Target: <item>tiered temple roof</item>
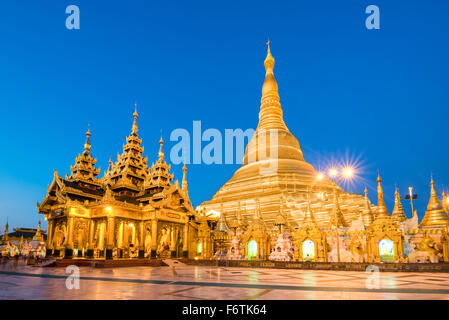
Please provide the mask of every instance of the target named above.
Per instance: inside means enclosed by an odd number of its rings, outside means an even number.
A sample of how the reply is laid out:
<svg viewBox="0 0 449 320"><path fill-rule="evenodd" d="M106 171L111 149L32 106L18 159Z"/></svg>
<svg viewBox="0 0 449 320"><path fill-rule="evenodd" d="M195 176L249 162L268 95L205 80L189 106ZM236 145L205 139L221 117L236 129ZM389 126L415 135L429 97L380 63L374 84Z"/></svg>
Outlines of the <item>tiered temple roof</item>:
<svg viewBox="0 0 449 320"><path fill-rule="evenodd" d="M177 181L173 184L174 175L170 172L171 166L164 160L163 141L161 137L158 160L148 169L147 158L143 157L144 148L138 134L138 128L137 124L138 114L136 108L133 114L133 123L131 133L126 139L122 154L118 155L116 163L109 160L109 166L102 179L97 179L101 169L95 168L96 160L92 158L90 151L91 147L90 140L91 135L90 130L86 133L87 137L83 153L77 156L75 163L71 168L71 174L64 179L55 171L53 181L47 189L47 194L42 203L37 204L39 212L46 213L58 211L63 215L67 201L77 201L85 205L107 201L139 206L148 204L168 198L171 204L165 203L160 205L169 205L173 208L183 207L189 211L193 211L188 195L186 174L187 170L184 164L183 173L183 190Z"/></svg>
<svg viewBox="0 0 449 320"><path fill-rule="evenodd" d="M117 155L117 162L111 165L110 166L110 172L108 169L107 178L107 183L111 185L111 189L124 196L136 196L143 188L144 183L147 177L147 159L142 156L144 149L142 145L141 147L142 141L138 135L138 129L137 122L138 116L137 107L133 115L134 120L131 134L126 139L126 143L123 147L123 153Z"/></svg>
<svg viewBox="0 0 449 320"><path fill-rule="evenodd" d="M93 158L90 151L91 147L90 139L91 135L90 128L86 133L86 141L84 145L84 151L76 157L75 161L75 165L71 165L71 172L70 176L66 176L66 180L73 182L84 182L85 184L100 185L99 181L97 178L100 172L100 169L95 167L97 160Z"/></svg>

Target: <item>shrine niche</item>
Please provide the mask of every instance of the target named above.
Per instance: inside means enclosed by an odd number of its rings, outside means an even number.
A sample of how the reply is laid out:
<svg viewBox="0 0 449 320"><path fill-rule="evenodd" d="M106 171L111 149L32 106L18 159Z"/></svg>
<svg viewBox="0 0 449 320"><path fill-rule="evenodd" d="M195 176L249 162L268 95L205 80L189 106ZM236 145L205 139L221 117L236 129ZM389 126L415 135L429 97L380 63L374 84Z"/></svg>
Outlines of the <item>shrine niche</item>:
<svg viewBox="0 0 449 320"><path fill-rule="evenodd" d="M305 224L294 233L294 245L296 249L295 252L295 259L301 261L307 261L314 262L318 261L323 262L327 261L326 253L327 244L320 229L316 226L312 224Z"/></svg>
<svg viewBox="0 0 449 320"><path fill-rule="evenodd" d="M268 259L270 253L269 246L269 237L266 230L265 224L261 216L260 206L260 202L256 198L256 210L255 217L254 221L250 224L245 232L242 237L242 244L244 245L245 253L245 257L249 260L263 260Z"/></svg>
<svg viewBox="0 0 449 320"><path fill-rule="evenodd" d="M371 262L396 262L404 258L404 249L403 236L396 222L389 216L385 217L379 217L369 226L367 233L367 244L368 260Z"/></svg>
<svg viewBox="0 0 449 320"><path fill-rule="evenodd" d="M200 214L200 217L198 222L197 231L196 235L193 240L194 251L195 253L194 258L208 259L213 256L213 242L211 234L211 229L208 223L208 220L203 210Z"/></svg>

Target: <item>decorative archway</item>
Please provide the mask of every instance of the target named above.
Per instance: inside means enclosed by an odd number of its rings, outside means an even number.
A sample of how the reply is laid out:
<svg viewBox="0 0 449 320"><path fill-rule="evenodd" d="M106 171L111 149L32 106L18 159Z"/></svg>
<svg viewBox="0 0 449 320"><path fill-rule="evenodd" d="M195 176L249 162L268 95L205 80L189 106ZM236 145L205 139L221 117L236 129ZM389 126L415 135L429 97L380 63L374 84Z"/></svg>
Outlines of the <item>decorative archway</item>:
<svg viewBox="0 0 449 320"><path fill-rule="evenodd" d="M258 246L256 241L254 240L252 240L247 243L247 252L248 260L252 260L257 258Z"/></svg>
<svg viewBox="0 0 449 320"><path fill-rule="evenodd" d="M302 260L305 261L315 261L315 244L312 240L308 239L309 240L305 240L302 244Z"/></svg>
<svg viewBox="0 0 449 320"><path fill-rule="evenodd" d="M395 256L394 243L393 241L386 238L385 238L381 240L380 240L378 244L380 260L382 262L394 262L395 260Z"/></svg>

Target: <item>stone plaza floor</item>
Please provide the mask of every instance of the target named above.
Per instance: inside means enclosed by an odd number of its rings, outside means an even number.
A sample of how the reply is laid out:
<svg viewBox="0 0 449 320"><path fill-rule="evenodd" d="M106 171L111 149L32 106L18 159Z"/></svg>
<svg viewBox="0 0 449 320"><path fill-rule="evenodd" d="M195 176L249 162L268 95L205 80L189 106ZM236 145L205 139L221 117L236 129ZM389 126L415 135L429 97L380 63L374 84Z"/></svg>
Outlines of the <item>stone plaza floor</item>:
<svg viewBox="0 0 449 320"><path fill-rule="evenodd" d="M86 267L80 267L79 289L67 289L66 284L67 275L65 268L46 268L27 266L22 262L10 262L0 265L0 299L153 299L176 300L185 299L228 300L258 300L269 299L280 300L309 299L314 300L325 299L449 299L449 273L407 273L401 272L393 273L381 272L375 275L361 272L336 271L236 268L191 266L182 264L163 267L134 267L105 269ZM374 276L378 279L377 286Z"/></svg>

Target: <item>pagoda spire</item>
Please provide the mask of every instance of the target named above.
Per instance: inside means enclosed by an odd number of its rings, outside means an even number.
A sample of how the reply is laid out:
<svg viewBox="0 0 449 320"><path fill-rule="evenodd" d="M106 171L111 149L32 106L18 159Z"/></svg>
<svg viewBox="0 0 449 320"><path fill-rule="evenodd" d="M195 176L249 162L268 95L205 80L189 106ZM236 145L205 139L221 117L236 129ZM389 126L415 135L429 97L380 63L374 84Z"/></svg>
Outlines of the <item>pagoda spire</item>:
<svg viewBox="0 0 449 320"><path fill-rule="evenodd" d="M7 217L7 221L6 223L3 237L3 241L8 241L9 239L9 232L8 228L9 229L8 219Z"/></svg>
<svg viewBox="0 0 449 320"><path fill-rule="evenodd" d="M187 172L187 168L185 164L185 162L182 169L183 171L183 176L182 185L181 187L183 191L187 194L187 175L186 177Z"/></svg>
<svg viewBox="0 0 449 320"><path fill-rule="evenodd" d="M147 158L143 158L144 149L141 145L143 140L138 137L138 132L137 121L138 117L137 108L137 104L135 104L135 110L133 114L133 122L132 131L130 135L126 137L126 144L123 145L123 150L122 155L118 154L116 163L109 166L113 169L108 178L108 180L111 184L111 188L113 191L117 189L126 189L135 195L143 189L144 182L147 177Z"/></svg>
<svg viewBox="0 0 449 320"><path fill-rule="evenodd" d="M84 145L84 149L86 153L90 153L91 146L90 139L91 135L90 128L88 128L88 131L86 133L86 141Z"/></svg>
<svg viewBox="0 0 449 320"><path fill-rule="evenodd" d="M133 134L137 135L138 129L137 120L139 116L138 117L137 108L137 103L135 103L135 110L133 114L134 122L133 120L132 133Z"/></svg>
<svg viewBox="0 0 449 320"><path fill-rule="evenodd" d="M331 214L330 219L330 223L329 221L330 226L342 227L346 227L348 226L345 220L340 207L339 202L338 194L336 189L334 189L333 194L333 205Z"/></svg>
<svg viewBox="0 0 449 320"><path fill-rule="evenodd" d="M401 197L396 187L395 192L395 201L394 208L392 213L392 217L398 221L398 222L402 222L406 220L407 220L407 218L404 212L403 207L401 201Z"/></svg>
<svg viewBox="0 0 449 320"><path fill-rule="evenodd" d="M163 140L162 135L161 133L161 137L159 141L160 147L158 155L159 158L162 162L164 159L164 154L163 145L164 141Z"/></svg>
<svg viewBox="0 0 449 320"><path fill-rule="evenodd" d="M373 221L373 216L371 208L371 204L368 195L368 191L366 187L365 186L364 193L364 207L363 211L364 215L364 222L365 226L369 226Z"/></svg>
<svg viewBox="0 0 449 320"><path fill-rule="evenodd" d="M81 180L98 185L99 181L97 177L100 173L100 169L95 167L97 160L92 157L91 152L91 144L90 139L92 135L89 128L86 133L86 141L84 145L84 151L76 157L74 165L71 165L71 174L66 179L70 181L77 181Z"/></svg>
<svg viewBox="0 0 449 320"><path fill-rule="evenodd" d="M264 65L266 72L262 90L262 95L259 116L259 123L257 129L264 130L277 129L285 131L289 131L284 122L283 117L283 113L280 102L277 82L274 75L274 70L275 60L271 53L269 40L267 43L267 54L264 61Z"/></svg>
<svg viewBox="0 0 449 320"><path fill-rule="evenodd" d="M220 214L219 219L217 222L216 228L214 230L215 233L219 233L226 234L230 233L230 229L226 220L225 215L223 209L223 203L221 206L221 210Z"/></svg>
<svg viewBox="0 0 449 320"><path fill-rule="evenodd" d="M158 159L155 164L152 165L149 169L149 174L148 179L145 184L145 188L162 187L169 186L171 181L173 180L174 176L170 171L171 169L171 165L167 164L164 158L164 154L163 145L164 142L161 133L161 137L159 142L160 148L158 154ZM187 191L187 182L185 179L185 187ZM183 191L184 178L181 186Z"/></svg>
<svg viewBox="0 0 449 320"><path fill-rule="evenodd" d="M426 211L423 219L420 225L422 227L438 227L445 228L449 223L449 215L445 212L443 207L438 197L435 189L433 177L431 177L431 188L430 197Z"/></svg>
<svg viewBox="0 0 449 320"><path fill-rule="evenodd" d="M382 180L380 176L380 173L378 173L377 184L378 184L377 188L378 200L376 211L376 218L379 217L387 217L389 216L387 208L385 204L384 199L382 185Z"/></svg>
<svg viewBox="0 0 449 320"><path fill-rule="evenodd" d="M311 223L315 224L316 223L315 218L313 212L311 208L311 204L310 199L307 199L307 201L306 212L303 220L303 224L307 223Z"/></svg>

